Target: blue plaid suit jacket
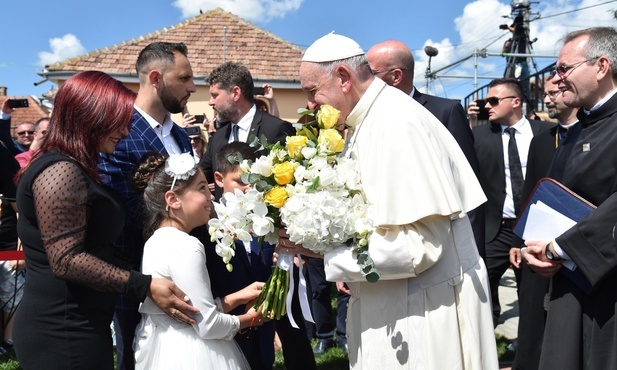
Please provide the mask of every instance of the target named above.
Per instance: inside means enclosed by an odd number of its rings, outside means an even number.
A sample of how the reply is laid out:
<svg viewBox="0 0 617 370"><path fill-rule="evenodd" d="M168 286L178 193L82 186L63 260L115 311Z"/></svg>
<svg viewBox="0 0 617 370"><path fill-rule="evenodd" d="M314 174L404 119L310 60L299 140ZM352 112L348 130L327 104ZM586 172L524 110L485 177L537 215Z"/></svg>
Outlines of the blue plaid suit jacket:
<svg viewBox="0 0 617 370"><path fill-rule="evenodd" d="M103 181L109 186L115 190L124 202L127 213L127 220L123 233L115 244L117 248L132 266L131 267L139 271L144 242L142 234L144 214L140 195L133 191L130 185L135 166L146 153L153 151L169 156L163 144L152 127L138 111L134 110L132 127L128 136L119 142L113 154L109 155L102 154L99 167ZM171 133L183 152L192 152L189 137L184 129L174 124Z"/></svg>

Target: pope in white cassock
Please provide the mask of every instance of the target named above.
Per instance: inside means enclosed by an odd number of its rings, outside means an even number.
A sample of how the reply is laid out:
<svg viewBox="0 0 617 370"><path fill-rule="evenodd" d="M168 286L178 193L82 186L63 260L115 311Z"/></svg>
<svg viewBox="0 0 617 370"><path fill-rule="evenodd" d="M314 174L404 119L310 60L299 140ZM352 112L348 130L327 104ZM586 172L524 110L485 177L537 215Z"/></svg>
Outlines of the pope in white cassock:
<svg viewBox="0 0 617 370"><path fill-rule="evenodd" d="M373 76L364 52L356 42L346 37L332 33L319 39L305 51L300 70L301 82L311 110L328 103L341 112L341 119L349 129L346 155L359 160L362 183L367 199L375 207L373 219L377 229L369 241L369 252L382 276L377 283L368 283L363 277L349 246L338 247L324 256L327 280L348 282L352 296L349 302L347 328L350 364L352 369L374 370L379 369L498 369L498 363L486 269L478 253L466 213L487 200L470 166L455 140L437 119L410 97ZM288 240L281 240L283 246L292 246Z"/></svg>

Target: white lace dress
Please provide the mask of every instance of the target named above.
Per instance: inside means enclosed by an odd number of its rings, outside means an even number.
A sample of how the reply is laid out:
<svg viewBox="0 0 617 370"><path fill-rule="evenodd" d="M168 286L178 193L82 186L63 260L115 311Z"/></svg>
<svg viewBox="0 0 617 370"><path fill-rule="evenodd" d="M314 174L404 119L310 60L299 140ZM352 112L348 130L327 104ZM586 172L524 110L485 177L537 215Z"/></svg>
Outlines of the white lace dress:
<svg viewBox="0 0 617 370"><path fill-rule="evenodd" d="M189 325L176 321L164 313L148 298L144 301L139 310L143 316L136 330L134 346L137 369L209 369L213 370L234 369L246 369L250 368L239 347L233 339L239 328L239 319L235 316L222 313L218 304L212 295L206 264L204 246L195 238L175 228L165 227L157 230L145 244L142 268L143 274L150 274L155 278L164 278L174 281L191 299L191 304L200 310L200 314L195 317L197 324Z"/></svg>

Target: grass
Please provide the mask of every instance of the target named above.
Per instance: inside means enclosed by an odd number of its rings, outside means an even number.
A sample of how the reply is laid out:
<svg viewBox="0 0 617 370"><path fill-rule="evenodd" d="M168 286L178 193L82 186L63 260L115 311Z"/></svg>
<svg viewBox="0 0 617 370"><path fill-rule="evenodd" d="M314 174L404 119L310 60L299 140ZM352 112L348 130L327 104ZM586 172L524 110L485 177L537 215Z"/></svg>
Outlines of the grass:
<svg viewBox="0 0 617 370"><path fill-rule="evenodd" d="M349 363L346 355L342 349L334 347L327 350L323 355L316 355L317 370L340 370L349 368ZM496 338L499 358L501 363L508 363L512 361L514 356L514 352L508 351L507 346L511 343L507 338L497 335ZM15 354L12 350L8 355L3 356L0 360L0 370L22 370L15 358ZM275 355L275 360L273 370L286 370L284 363L282 351L278 350Z"/></svg>
<svg viewBox="0 0 617 370"><path fill-rule="evenodd" d="M316 355L315 358L318 370L330 370L349 369L349 364L347 356L342 349L335 347L331 347L326 350L326 352L320 355ZM275 353L275 360L273 370L286 370L282 350L280 350ZM316 345L317 340L313 340L312 346Z"/></svg>

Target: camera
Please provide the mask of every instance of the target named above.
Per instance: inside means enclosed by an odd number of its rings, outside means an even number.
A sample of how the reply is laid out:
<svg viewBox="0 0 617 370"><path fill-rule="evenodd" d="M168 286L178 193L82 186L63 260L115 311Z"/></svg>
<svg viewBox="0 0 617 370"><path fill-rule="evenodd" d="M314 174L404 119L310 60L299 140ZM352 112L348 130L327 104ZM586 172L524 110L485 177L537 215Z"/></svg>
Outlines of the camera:
<svg viewBox="0 0 617 370"><path fill-rule="evenodd" d="M265 95L265 88L261 87L254 87L253 94L254 96L261 95Z"/></svg>
<svg viewBox="0 0 617 370"><path fill-rule="evenodd" d="M485 99L478 99L477 98L476 103L479 109L478 117L477 115L478 120L488 120L489 116L488 111L489 110L485 107L486 101Z"/></svg>
<svg viewBox="0 0 617 370"><path fill-rule="evenodd" d="M8 102L9 108L24 108L29 106L28 99L9 99Z"/></svg>
<svg viewBox="0 0 617 370"><path fill-rule="evenodd" d="M201 132L201 131L200 127L196 126L187 126L189 127L185 127L185 130L189 136L200 136Z"/></svg>

